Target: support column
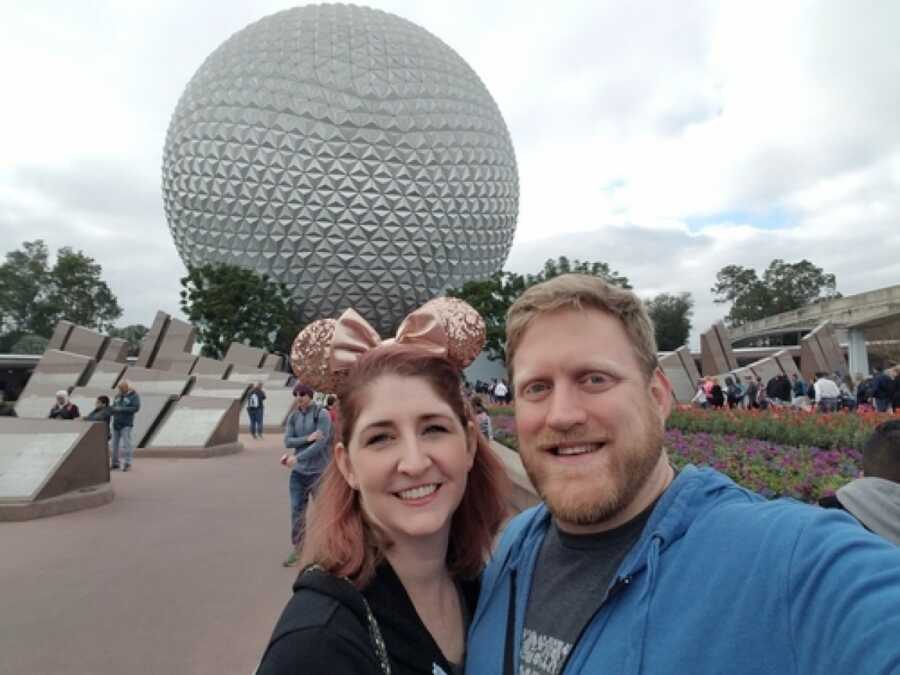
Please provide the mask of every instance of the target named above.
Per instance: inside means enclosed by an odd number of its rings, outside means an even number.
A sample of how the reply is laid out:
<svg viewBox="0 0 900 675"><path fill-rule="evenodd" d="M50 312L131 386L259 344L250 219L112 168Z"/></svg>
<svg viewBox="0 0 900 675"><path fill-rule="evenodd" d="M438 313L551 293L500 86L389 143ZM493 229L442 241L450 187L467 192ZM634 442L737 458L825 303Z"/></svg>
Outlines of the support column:
<svg viewBox="0 0 900 675"><path fill-rule="evenodd" d="M855 377L864 377L869 375L869 366L865 335L863 330L859 328L850 328L848 331L848 350L849 372Z"/></svg>

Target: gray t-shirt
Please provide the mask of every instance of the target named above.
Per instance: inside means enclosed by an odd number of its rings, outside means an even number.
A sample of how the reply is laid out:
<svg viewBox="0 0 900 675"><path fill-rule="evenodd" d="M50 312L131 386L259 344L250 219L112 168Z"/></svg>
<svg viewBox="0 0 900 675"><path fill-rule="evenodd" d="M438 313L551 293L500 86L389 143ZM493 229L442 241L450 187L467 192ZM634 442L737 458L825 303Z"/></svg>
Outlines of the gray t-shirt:
<svg viewBox="0 0 900 675"><path fill-rule="evenodd" d="M554 521L548 530L538 558L528 601L520 657L520 675L558 675L562 670L570 652L585 627L605 600L614 576L629 551L638 539L653 509L655 503L631 521L611 531L588 535L572 535L561 531Z"/></svg>

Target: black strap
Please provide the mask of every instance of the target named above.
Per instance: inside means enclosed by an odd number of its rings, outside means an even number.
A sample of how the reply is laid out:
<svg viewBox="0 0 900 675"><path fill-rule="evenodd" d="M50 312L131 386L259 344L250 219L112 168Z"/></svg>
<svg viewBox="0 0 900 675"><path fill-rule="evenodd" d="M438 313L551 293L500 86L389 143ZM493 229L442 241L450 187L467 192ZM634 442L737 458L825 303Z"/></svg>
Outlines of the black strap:
<svg viewBox="0 0 900 675"><path fill-rule="evenodd" d="M503 671L504 675L514 675L514 656L513 651L514 647L515 627L516 570L511 570L510 592L508 606Z"/></svg>

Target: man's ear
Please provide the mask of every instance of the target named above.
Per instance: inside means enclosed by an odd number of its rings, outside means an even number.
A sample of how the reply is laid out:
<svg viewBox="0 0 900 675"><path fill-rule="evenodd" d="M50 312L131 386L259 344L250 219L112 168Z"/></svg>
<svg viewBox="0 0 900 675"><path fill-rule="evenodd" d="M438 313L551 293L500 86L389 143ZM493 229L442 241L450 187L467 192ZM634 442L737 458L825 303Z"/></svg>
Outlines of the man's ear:
<svg viewBox="0 0 900 675"><path fill-rule="evenodd" d="M358 482L349 457L349 452L344 444L339 442L334 447L334 458L337 466L344 479L353 490L358 490Z"/></svg>
<svg viewBox="0 0 900 675"><path fill-rule="evenodd" d="M649 384L649 390L652 397L657 406L662 422L665 423L671 411L673 400L673 390L671 382L660 367L657 367L651 376Z"/></svg>

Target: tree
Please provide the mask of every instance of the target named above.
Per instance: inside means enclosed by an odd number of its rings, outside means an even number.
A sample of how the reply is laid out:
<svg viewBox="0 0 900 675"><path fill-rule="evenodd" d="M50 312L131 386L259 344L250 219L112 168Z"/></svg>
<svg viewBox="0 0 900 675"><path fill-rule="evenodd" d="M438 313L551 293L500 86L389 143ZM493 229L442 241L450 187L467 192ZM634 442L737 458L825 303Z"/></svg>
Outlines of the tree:
<svg viewBox="0 0 900 675"><path fill-rule="evenodd" d="M816 301L840 297L835 288L835 274L826 274L822 269L805 259L795 263L787 263L780 259L774 259L760 280L755 270L736 265L729 265L721 269L716 276L716 285L711 289L716 303L733 303L726 319L728 323L734 326L798 308Z"/></svg>
<svg viewBox="0 0 900 675"><path fill-rule="evenodd" d="M125 340L128 344L128 356L137 356L139 352L142 340L149 330L148 327L141 324L134 324L119 328L109 328L108 335L113 338L119 338Z"/></svg>
<svg viewBox="0 0 900 675"><path fill-rule="evenodd" d="M475 308L484 319L486 326L486 337L485 348L490 359L504 361L506 357L505 351L506 315L510 307L519 295L528 287L566 273L574 272L602 277L610 283L626 288L630 288L627 278L610 269L608 264L603 262L571 261L563 255L556 260L548 259L539 273L525 276L506 271L498 272L485 279L467 282L460 288L449 288L446 295L463 299Z"/></svg>
<svg viewBox="0 0 900 675"><path fill-rule="evenodd" d="M40 335L49 338L54 325L49 300L50 284L51 284L48 249L42 239L31 242L23 242L22 249L6 253L6 262L0 265L0 332L12 337L13 342L23 335L30 334Z"/></svg>
<svg viewBox="0 0 900 675"><path fill-rule="evenodd" d="M662 351L673 351L686 343L690 333L694 302L690 293L685 292L678 294L663 293L645 302L648 313L654 324L658 347Z"/></svg>
<svg viewBox="0 0 900 675"><path fill-rule="evenodd" d="M265 350L288 352L296 325L297 313L287 287L251 270L228 264L208 264L189 268L188 275L182 278L181 307L198 331L203 355L221 359L231 342L241 342Z"/></svg>
<svg viewBox="0 0 900 675"><path fill-rule="evenodd" d="M120 317L123 312L110 288L101 278L102 267L90 257L79 251L75 252L69 246L58 249L56 262L50 274L51 280L48 298L55 324L59 319L65 319L75 324L104 332L111 328L114 321Z"/></svg>
<svg viewBox="0 0 900 675"><path fill-rule="evenodd" d="M49 338L56 323L63 318L76 324L104 331L123 313L115 297L101 277L102 268L91 257L67 247L59 248L54 266L50 268L48 248L42 240L23 243L22 249L7 253L5 263L0 266L0 334L6 337L5 342L14 342L27 334Z"/></svg>
<svg viewBox="0 0 900 675"><path fill-rule="evenodd" d="M528 275L526 279L527 287L566 273L577 273L601 277L609 283L627 289L631 288L627 277L619 275L617 271L612 271L606 262L592 262L577 260L571 261L565 256L560 256L557 260L549 259L545 262L542 271L535 275Z"/></svg>
<svg viewBox="0 0 900 675"><path fill-rule="evenodd" d="M25 354L29 355L42 354L46 351L49 341L47 338L31 334L26 334L17 340L10 349L10 353L15 354Z"/></svg>

